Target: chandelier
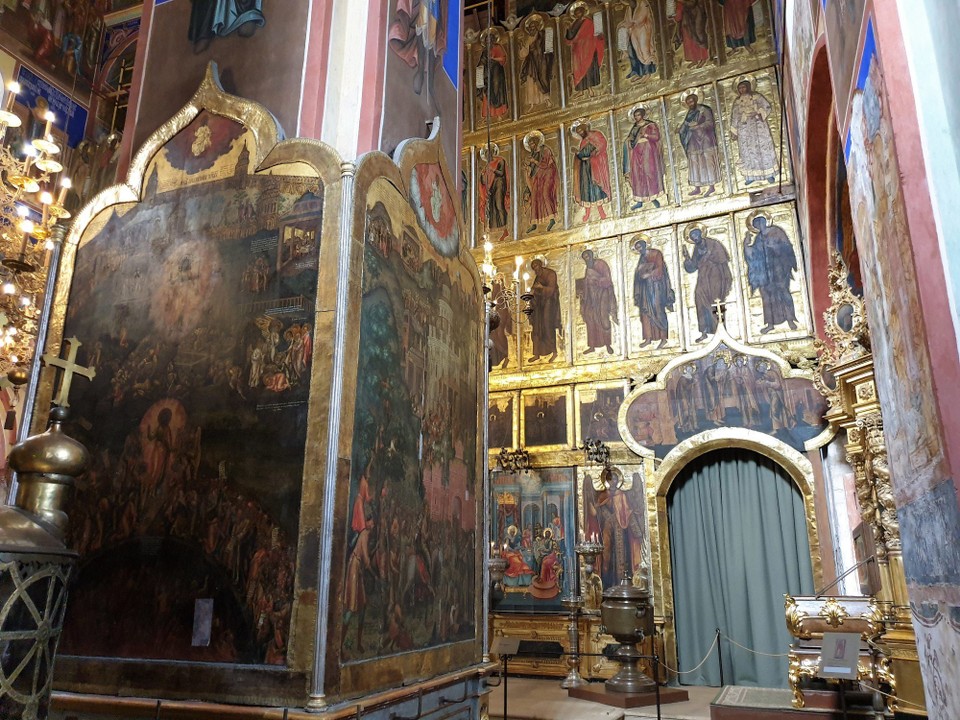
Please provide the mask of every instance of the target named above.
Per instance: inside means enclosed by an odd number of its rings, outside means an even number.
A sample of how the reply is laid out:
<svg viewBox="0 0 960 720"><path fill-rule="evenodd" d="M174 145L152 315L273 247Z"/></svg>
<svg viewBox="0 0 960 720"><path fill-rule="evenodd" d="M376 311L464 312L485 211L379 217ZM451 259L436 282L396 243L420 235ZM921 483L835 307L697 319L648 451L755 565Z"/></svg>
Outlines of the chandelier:
<svg viewBox="0 0 960 720"><path fill-rule="evenodd" d="M25 384L29 378L29 365L34 355L51 255L55 247L54 229L59 221L68 219L71 215L64 207L67 192L71 186L70 179L61 176L64 166L56 159L62 149L50 133L57 117L48 109L43 117L46 126L38 137L17 139L9 131L21 125L21 120L12 110L20 85L11 81L7 86L6 103L0 113L0 261L0 378L5 376L15 387Z"/></svg>

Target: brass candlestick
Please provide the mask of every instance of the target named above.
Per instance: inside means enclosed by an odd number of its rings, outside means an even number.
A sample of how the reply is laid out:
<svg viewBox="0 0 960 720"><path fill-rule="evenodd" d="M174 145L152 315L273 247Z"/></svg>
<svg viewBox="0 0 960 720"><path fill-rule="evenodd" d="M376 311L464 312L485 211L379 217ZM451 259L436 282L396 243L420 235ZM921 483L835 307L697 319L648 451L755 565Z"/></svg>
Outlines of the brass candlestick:
<svg viewBox="0 0 960 720"><path fill-rule="evenodd" d="M604 547L602 543L595 541L584 541L575 546L575 552L583 561L583 577L581 583L581 590L583 597L582 607L589 614L599 614L602 601L603 585L600 577L595 571L596 557L603 552Z"/></svg>
<svg viewBox="0 0 960 720"><path fill-rule="evenodd" d="M577 594L561 598L561 603L569 612L568 636L570 645L570 651L567 656L568 674L561 684L563 690L578 687L586 684L579 672L579 633L578 620L583 604L583 598Z"/></svg>

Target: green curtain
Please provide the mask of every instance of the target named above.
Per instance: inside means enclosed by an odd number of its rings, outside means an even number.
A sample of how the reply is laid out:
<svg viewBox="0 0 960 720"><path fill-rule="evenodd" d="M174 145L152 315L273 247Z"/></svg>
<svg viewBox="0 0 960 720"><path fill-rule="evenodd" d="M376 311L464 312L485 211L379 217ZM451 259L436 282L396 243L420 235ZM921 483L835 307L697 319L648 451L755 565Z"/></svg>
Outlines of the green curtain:
<svg viewBox="0 0 960 720"><path fill-rule="evenodd" d="M667 501L674 589L676 631L680 671L690 670L706 656L717 630L741 645L768 654L786 653L790 642L784 619L784 594L802 595L814 593L811 561L802 494L782 467L761 455L743 450L729 449L708 453L687 466L676 480ZM787 687L787 659L751 654L722 637L723 683L762 687ZM681 684L719 686L721 681L716 651L698 671L680 676Z"/></svg>

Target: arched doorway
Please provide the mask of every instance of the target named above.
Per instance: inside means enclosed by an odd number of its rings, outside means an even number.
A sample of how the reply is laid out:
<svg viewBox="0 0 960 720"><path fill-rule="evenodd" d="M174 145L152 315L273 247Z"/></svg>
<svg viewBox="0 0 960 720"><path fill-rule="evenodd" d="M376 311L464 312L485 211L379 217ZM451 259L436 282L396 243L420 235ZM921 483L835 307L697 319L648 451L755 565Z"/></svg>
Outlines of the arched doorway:
<svg viewBox="0 0 960 720"><path fill-rule="evenodd" d="M813 594L813 572L804 497L786 469L762 454L741 448L722 448L706 453L687 464L676 477L666 498L673 578L674 618L680 671L692 670L708 653L719 628L722 634L723 683L766 687L787 686L787 662L784 656L790 643L784 620L783 594ZM681 684L720 686L720 671L715 652L696 672L680 675Z"/></svg>

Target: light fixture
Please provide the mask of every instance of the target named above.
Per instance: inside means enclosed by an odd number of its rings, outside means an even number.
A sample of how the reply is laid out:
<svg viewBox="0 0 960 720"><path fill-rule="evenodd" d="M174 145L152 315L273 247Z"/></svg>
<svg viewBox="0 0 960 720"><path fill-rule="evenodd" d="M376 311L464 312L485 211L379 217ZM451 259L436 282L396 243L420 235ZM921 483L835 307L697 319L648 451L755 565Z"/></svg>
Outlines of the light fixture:
<svg viewBox="0 0 960 720"><path fill-rule="evenodd" d="M43 294L48 276L48 264L57 239L54 229L71 215L65 208L66 195L71 185L69 178L62 177L63 166L59 160L62 148L51 133L59 118L49 109L43 116L42 134L17 145L9 130L20 127L22 119L13 112L17 94L22 90L17 82L7 84L6 100L0 113L0 260L0 325L4 340L0 353L0 373L18 384L28 376L21 372L12 372L20 362L33 357L41 310L32 299Z"/></svg>

